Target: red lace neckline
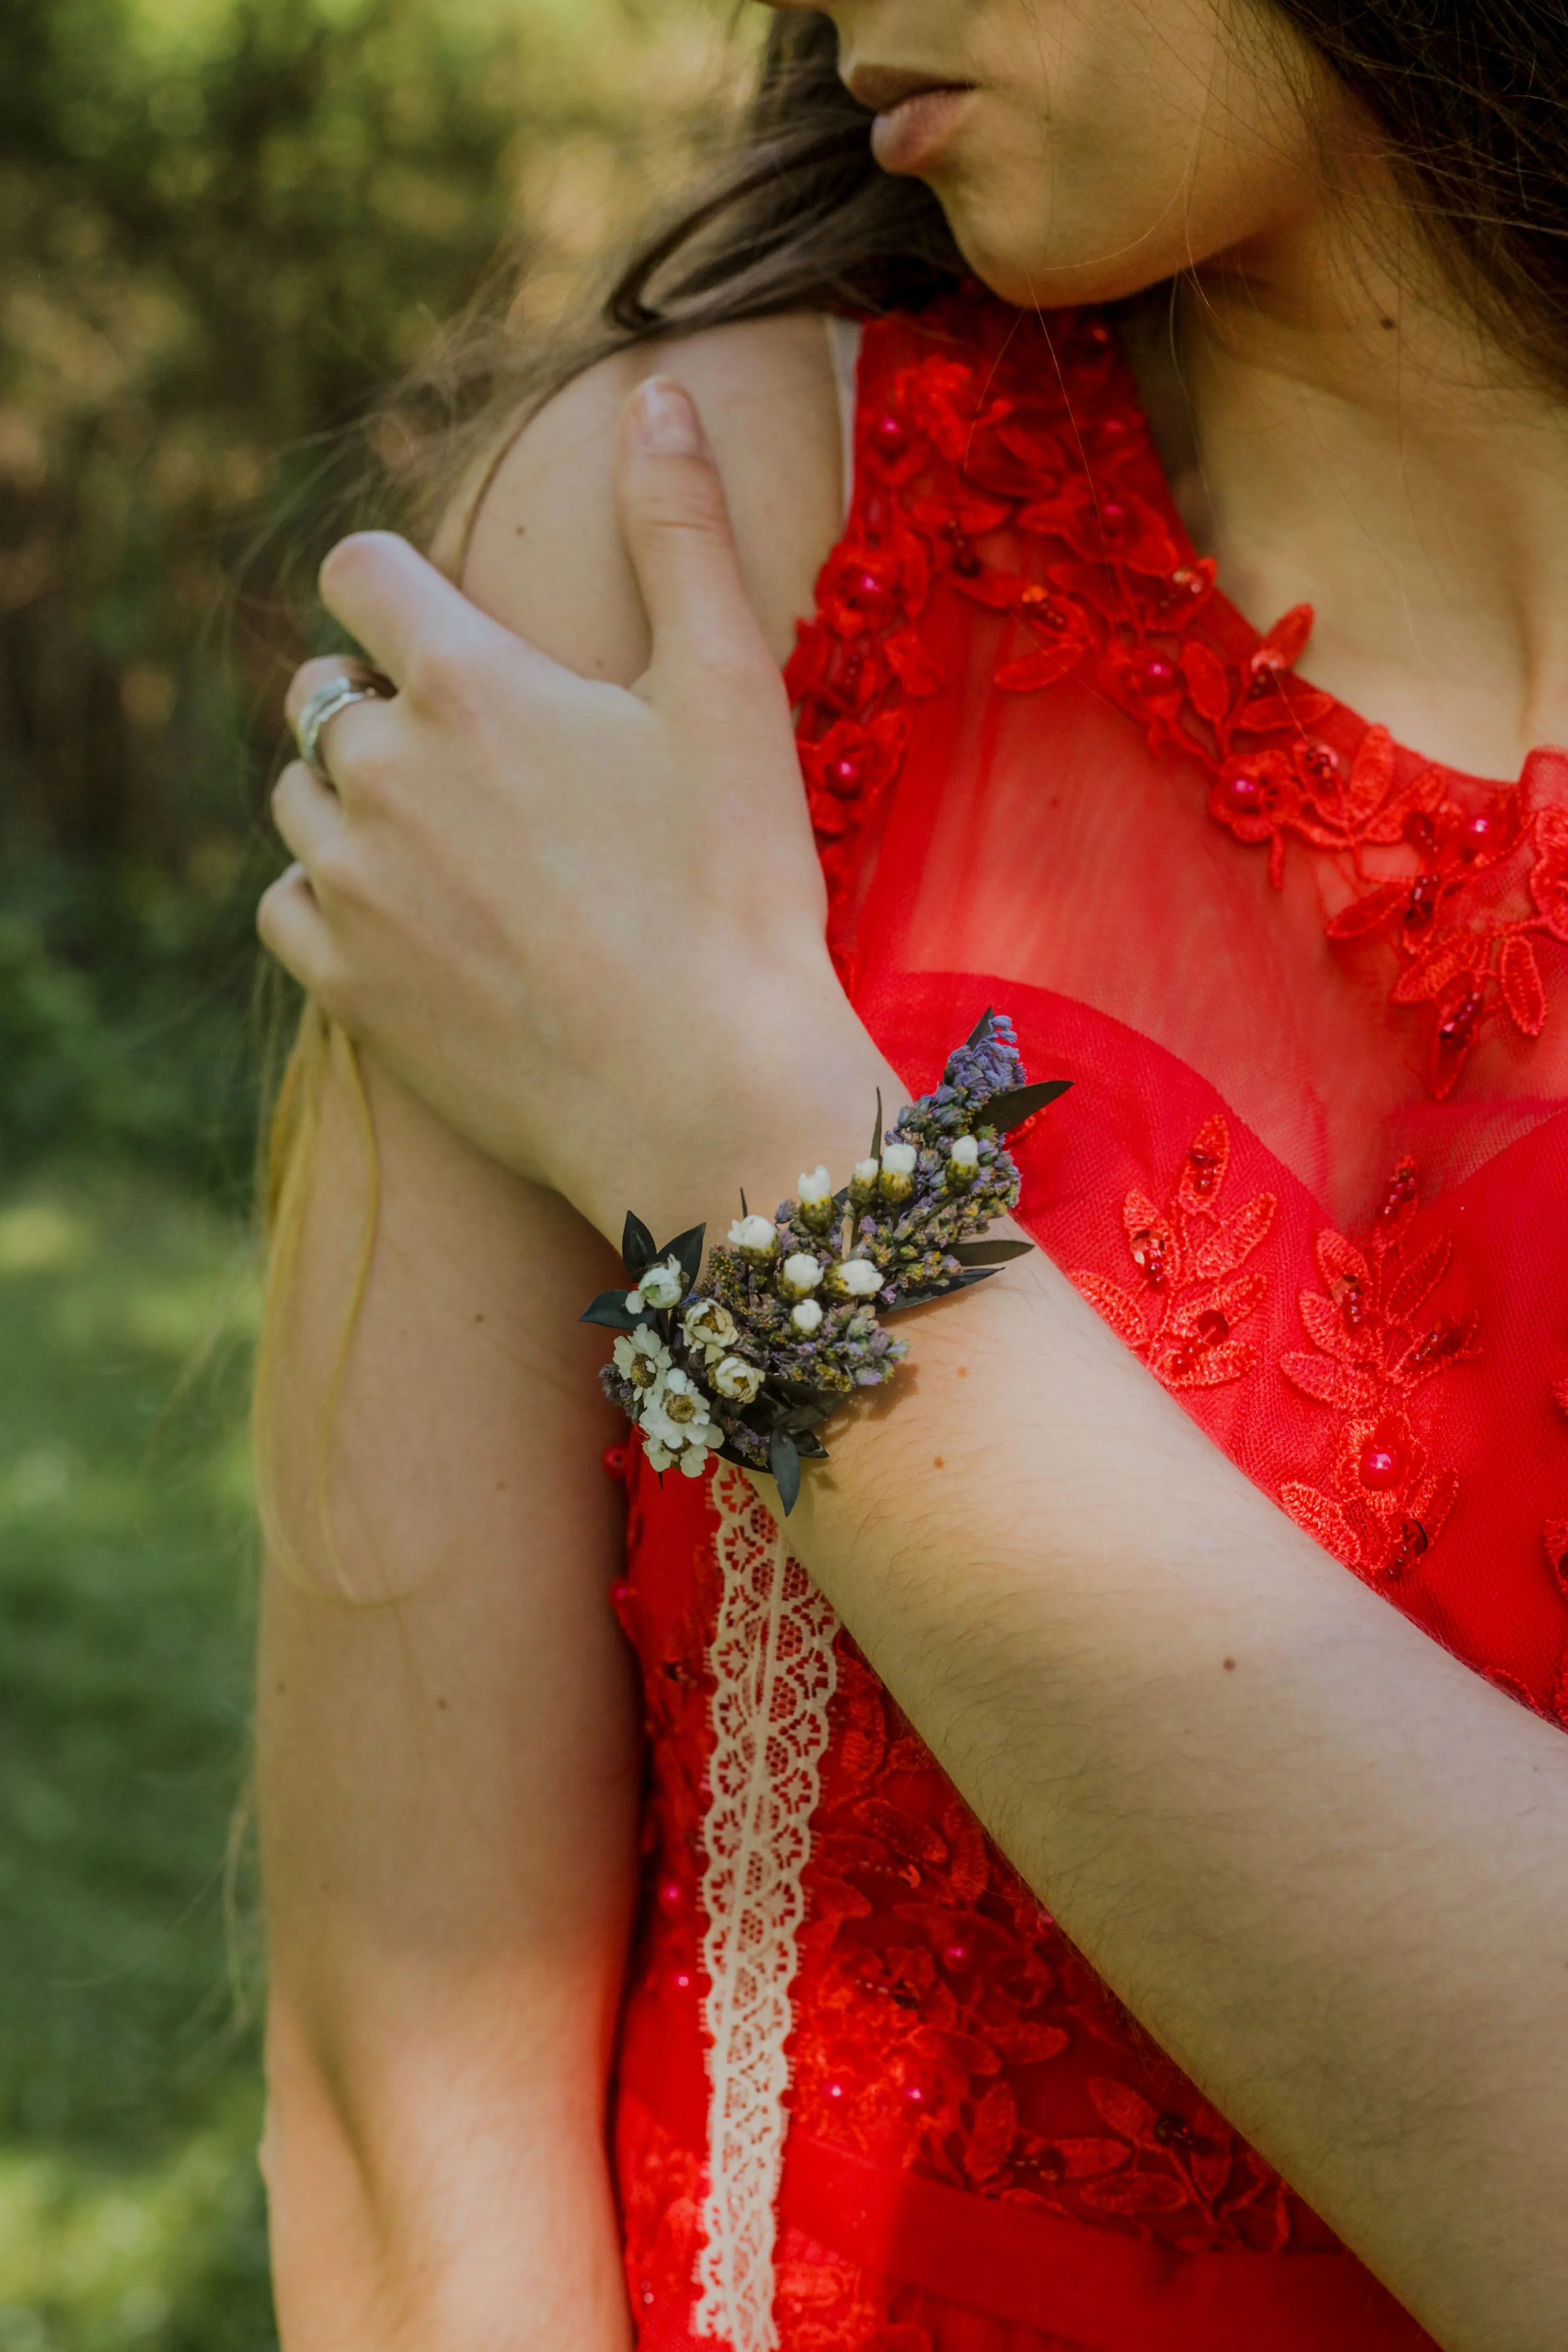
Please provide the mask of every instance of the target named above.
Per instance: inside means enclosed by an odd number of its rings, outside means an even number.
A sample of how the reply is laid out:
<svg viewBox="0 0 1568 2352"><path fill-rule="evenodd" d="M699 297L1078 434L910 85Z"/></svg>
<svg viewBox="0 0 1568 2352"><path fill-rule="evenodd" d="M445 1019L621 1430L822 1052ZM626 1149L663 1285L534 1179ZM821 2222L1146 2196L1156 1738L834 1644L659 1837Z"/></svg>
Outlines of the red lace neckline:
<svg viewBox="0 0 1568 2352"><path fill-rule="evenodd" d="M919 626L938 580L1006 623L993 682L1005 694L1037 692L1077 670L1146 730L1152 750L1174 749L1208 775L1208 814L1242 845L1268 846L1270 880L1280 886L1289 845L1323 854L1334 870L1330 940L1393 950L1392 1005L1426 1012L1428 1089L1447 1099L1482 1034L1501 1022L1527 1040L1540 1034L1549 1009L1539 945L1568 943L1568 751L1538 749L1511 785L1472 777L1413 751L1295 672L1314 617L1300 605L1261 634L1216 587L1213 560L1197 557L1179 515L1131 373L1107 321L1092 312L1027 318L983 295L959 295L919 318L872 322L866 338L903 335L917 354L858 406L855 496L845 537L823 568L816 618L804 625L789 670L808 793L830 883L844 873L902 761L911 707L944 683Z"/></svg>

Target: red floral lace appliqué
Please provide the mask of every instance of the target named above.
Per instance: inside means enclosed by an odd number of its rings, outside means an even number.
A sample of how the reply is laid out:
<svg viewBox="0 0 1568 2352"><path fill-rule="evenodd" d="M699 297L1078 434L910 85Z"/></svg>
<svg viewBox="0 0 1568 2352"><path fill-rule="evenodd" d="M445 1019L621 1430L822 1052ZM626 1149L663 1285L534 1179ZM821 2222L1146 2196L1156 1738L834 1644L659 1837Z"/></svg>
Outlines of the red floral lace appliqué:
<svg viewBox="0 0 1568 2352"><path fill-rule="evenodd" d="M1539 1035L1548 1013L1539 943L1568 943L1568 808L1543 802L1542 785L1568 786L1568 753L1536 752L1517 785L1467 800L1436 764L1410 772L1384 729L1366 729L1352 758L1311 732L1340 706L1293 674L1313 624L1310 607L1296 607L1247 648L1237 615L1220 629L1213 565L1183 549L1152 499L1160 471L1132 382L1102 319L1061 312L1047 326L1006 314L963 296L926 315L930 352L893 376L880 403L863 403L857 440L857 492L847 534L824 567L816 617L804 625L788 671L809 801L830 882L896 777L908 744L909 707L943 684L920 629L937 580L1007 621L994 681L1006 692L1035 692L1077 669L1147 730L1152 747L1172 743L1208 770L1210 814L1244 844L1268 845L1270 878L1279 885L1290 839L1335 859L1344 899L1325 928L1335 942L1383 942L1397 959L1390 1002L1426 1012L1430 1091L1446 1098L1481 1034L1501 1020L1525 1039ZM997 560L1000 533L1025 550L1022 569Z"/></svg>
<svg viewBox="0 0 1568 2352"><path fill-rule="evenodd" d="M1274 2249L1290 2240L1304 2212L1284 2184L1156 2051L1065 1937L990 1841L847 1639L841 1636L833 1777L816 1820L795 2042L792 2112L796 2127L887 2166L912 2167L952 2186L1173 2242ZM1138 2050L1137 2089L1124 2076L1130 2042ZM1036 2108L1054 2117L1049 2131L1034 2122Z"/></svg>
<svg viewBox="0 0 1568 2352"><path fill-rule="evenodd" d="M1219 1199L1229 1168L1230 1140L1226 1121L1218 1114L1206 1120L1185 1154L1172 1197L1162 1211L1137 1188L1128 1192L1121 1210L1128 1254L1141 1279L1135 1291L1093 1270L1076 1269L1069 1277L1127 1345L1171 1388L1215 1387L1242 1378L1257 1363L1257 1348L1234 1333L1262 1305L1268 1287L1266 1276L1241 1269L1271 1228L1278 1202L1272 1194L1258 1193L1230 1213L1221 1215Z"/></svg>
<svg viewBox="0 0 1568 2352"><path fill-rule="evenodd" d="M1343 1562L1373 1580L1396 1580L1436 1542L1457 1497L1459 1484L1454 1471L1434 1462L1415 1424L1412 1402L1420 1387L1476 1354L1476 1318L1468 1313L1430 1316L1428 1303L1449 1268L1452 1236L1440 1235L1411 1256L1405 1243L1419 1203L1413 1163L1403 1160L1394 1171L1369 1236L1362 1246L1331 1229L1320 1234L1314 1249L1324 1288L1300 1293L1300 1318L1313 1351L1286 1354L1280 1370L1298 1391L1331 1410L1341 1425L1325 1487L1293 1479L1281 1488L1281 1502L1299 1524Z"/></svg>

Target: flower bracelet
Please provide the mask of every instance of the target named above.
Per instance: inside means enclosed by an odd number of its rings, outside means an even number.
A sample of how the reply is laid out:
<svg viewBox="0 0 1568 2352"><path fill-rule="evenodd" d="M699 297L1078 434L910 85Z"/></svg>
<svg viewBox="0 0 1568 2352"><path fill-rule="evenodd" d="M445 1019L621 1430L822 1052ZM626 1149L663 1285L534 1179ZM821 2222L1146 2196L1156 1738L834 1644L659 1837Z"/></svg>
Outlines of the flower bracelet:
<svg viewBox="0 0 1568 2352"><path fill-rule="evenodd" d="M860 1390L882 1385L907 1354L907 1343L885 1328L888 1317L975 1284L1031 1246L1022 1241L983 1239L990 1222L1016 1207L1021 1181L1003 1139L1067 1089L1069 1080L1027 1084L1010 1021L988 1011L946 1066L942 1085L901 1113L885 1139L879 1097L871 1153L836 1192L823 1166L800 1180L800 1199L783 1202L773 1219L743 1211L701 1271L704 1227L694 1227L661 1249L634 1213L626 1217L622 1255L632 1289L601 1294L581 1318L617 1331L613 1360L602 1374L605 1391L638 1428L651 1467L700 1476L712 1456L774 1476L786 1517L799 1494L802 1462L827 1458L816 1429Z"/></svg>

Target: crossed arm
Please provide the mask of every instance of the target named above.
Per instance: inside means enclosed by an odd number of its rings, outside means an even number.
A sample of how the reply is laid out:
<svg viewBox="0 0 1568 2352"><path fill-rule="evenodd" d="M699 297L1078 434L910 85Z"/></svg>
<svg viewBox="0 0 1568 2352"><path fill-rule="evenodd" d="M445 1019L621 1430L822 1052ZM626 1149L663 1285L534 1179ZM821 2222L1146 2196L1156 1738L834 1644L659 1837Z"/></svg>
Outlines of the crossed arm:
<svg viewBox="0 0 1568 2352"><path fill-rule="evenodd" d="M1320 1551L1216 1452L1048 1264L1036 1258L963 1303L920 1318L914 1379L836 1438L833 1470L809 1480L791 1538L883 1677L1023 1874L1151 2030L1453 2352L1543 2352L1561 2344L1568 2305L1568 1743L1458 1665ZM653 625L653 655L631 695L571 677L483 620L394 543L350 542L328 569L328 593L403 693L335 723L336 800L291 771L279 820L302 865L266 917L271 942L446 1120L609 1234L631 1198L667 1231L745 1182L775 1198L808 1156L855 1158L872 1088L898 1089L828 972L773 649L748 616L710 460L656 404L633 413L618 461L623 523ZM431 828L420 781L438 768L447 781L451 839Z"/></svg>

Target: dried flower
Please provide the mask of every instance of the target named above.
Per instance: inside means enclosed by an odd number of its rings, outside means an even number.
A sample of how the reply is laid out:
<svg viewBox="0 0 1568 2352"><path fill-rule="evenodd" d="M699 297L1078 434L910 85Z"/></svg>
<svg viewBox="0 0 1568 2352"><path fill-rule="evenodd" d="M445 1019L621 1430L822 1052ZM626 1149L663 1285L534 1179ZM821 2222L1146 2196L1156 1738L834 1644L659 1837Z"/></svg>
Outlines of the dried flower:
<svg viewBox="0 0 1568 2352"><path fill-rule="evenodd" d="M628 1295L628 1310L638 1313L645 1307L662 1311L678 1306L688 1286L679 1263L672 1256L650 1265L640 1276L637 1292Z"/></svg>
<svg viewBox="0 0 1568 2352"><path fill-rule="evenodd" d="M616 1337L613 1350L615 1365L624 1379L638 1391L650 1391L657 1387L662 1374L668 1371L672 1360L668 1349L647 1326L639 1324L631 1334Z"/></svg>
<svg viewBox="0 0 1568 2352"><path fill-rule="evenodd" d="M824 1310L816 1299L808 1297L803 1300L793 1308L790 1320L795 1330L809 1338L818 1330L824 1319Z"/></svg>
<svg viewBox="0 0 1568 2352"><path fill-rule="evenodd" d="M709 1418L709 1402L689 1375L676 1368L668 1373L660 1389L650 1395L639 1416L652 1467L661 1471L676 1460L684 1475L695 1477L706 1465L708 1454L723 1444L723 1431Z"/></svg>
<svg viewBox="0 0 1568 2352"><path fill-rule="evenodd" d="M784 1296L793 1299L805 1298L819 1286L823 1278L823 1267L814 1256L802 1252L793 1254L785 1259L780 1272L780 1288Z"/></svg>
<svg viewBox="0 0 1568 2352"><path fill-rule="evenodd" d="M759 1367L736 1355L727 1355L718 1363L712 1373L712 1384L721 1395L743 1405L752 1403L761 1391L763 1375Z"/></svg>
<svg viewBox="0 0 1568 2352"><path fill-rule="evenodd" d="M729 1233L729 1244L749 1260L759 1263L772 1256L780 1246L773 1223L758 1214L749 1214L731 1223Z"/></svg>
<svg viewBox="0 0 1568 2352"><path fill-rule="evenodd" d="M852 1258L839 1263L829 1271L828 1282L831 1288L845 1296L863 1299L871 1297L884 1286L886 1276L871 1260L865 1258Z"/></svg>
<svg viewBox="0 0 1568 2352"><path fill-rule="evenodd" d="M803 1207L816 1204L832 1199L833 1189L826 1166L820 1163L815 1171L801 1174L798 1180L798 1199Z"/></svg>
<svg viewBox="0 0 1568 2352"><path fill-rule="evenodd" d="M891 1142L885 1145L882 1155L879 1189L882 1198L892 1204L909 1199L914 1189L913 1180L918 1156L916 1146L908 1143Z"/></svg>
<svg viewBox="0 0 1568 2352"><path fill-rule="evenodd" d="M973 1135L961 1133L953 1141L944 1173L944 1181L947 1189L960 1192L966 1191L974 1183L979 1163L979 1146Z"/></svg>
<svg viewBox="0 0 1568 2352"><path fill-rule="evenodd" d="M738 1328L730 1311L716 1299L700 1297L688 1308L683 1319L684 1335L689 1347L702 1349L710 1365L733 1347L739 1336Z"/></svg>

